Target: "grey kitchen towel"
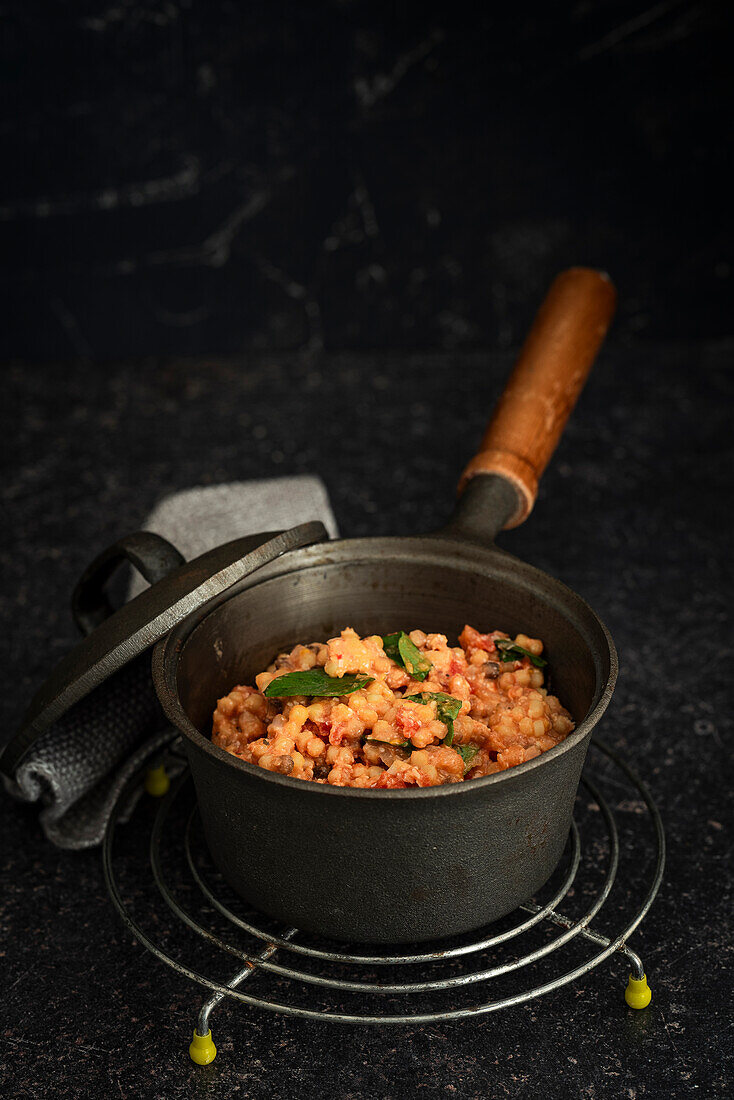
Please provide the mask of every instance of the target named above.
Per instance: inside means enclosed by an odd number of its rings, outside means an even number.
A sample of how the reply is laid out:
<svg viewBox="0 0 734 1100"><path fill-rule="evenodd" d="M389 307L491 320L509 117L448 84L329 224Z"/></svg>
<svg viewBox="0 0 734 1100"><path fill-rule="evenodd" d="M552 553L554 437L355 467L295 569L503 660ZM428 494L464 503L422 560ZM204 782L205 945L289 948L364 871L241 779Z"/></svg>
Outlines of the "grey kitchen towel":
<svg viewBox="0 0 734 1100"><path fill-rule="evenodd" d="M140 764L170 739L170 727L166 726L152 688L149 654L144 654L74 707L43 735L6 787L16 798L41 804L40 822L49 841L62 848L79 849L100 844L113 806L126 782ZM188 560L231 539L266 530L281 530L311 520L322 520L332 538L338 533L326 490L319 478L301 476L192 488L161 499L142 527L170 540ZM136 573L129 584L128 599L141 591L145 584Z"/></svg>

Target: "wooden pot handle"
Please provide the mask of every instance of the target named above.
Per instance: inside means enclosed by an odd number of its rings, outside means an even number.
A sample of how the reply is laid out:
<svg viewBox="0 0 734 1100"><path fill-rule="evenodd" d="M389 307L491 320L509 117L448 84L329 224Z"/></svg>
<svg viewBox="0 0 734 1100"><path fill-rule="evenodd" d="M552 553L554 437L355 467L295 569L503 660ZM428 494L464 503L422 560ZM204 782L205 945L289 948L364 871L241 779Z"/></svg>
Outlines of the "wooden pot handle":
<svg viewBox="0 0 734 1100"><path fill-rule="evenodd" d="M578 267L569 269L556 277L541 307L487 427L478 453L467 465L459 485L460 492L469 479L479 474L497 474L511 482L518 495L518 507L504 528L516 527L527 518L535 502L539 482L583 387L612 318L616 302L616 290L607 274L591 269Z"/></svg>

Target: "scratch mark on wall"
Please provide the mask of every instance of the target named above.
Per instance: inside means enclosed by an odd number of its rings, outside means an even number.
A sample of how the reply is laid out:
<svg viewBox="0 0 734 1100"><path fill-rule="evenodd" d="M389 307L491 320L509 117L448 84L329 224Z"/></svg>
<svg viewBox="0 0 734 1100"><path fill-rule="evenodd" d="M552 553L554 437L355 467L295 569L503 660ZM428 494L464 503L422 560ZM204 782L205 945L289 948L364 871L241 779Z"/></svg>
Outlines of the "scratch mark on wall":
<svg viewBox="0 0 734 1100"><path fill-rule="evenodd" d="M436 29L411 50L399 56L394 63L389 73L378 73L371 78L359 77L354 80L354 88L358 103L363 109L368 110L391 93L411 68L429 56L433 49L444 40L444 32L440 29Z"/></svg>
<svg viewBox="0 0 734 1100"><path fill-rule="evenodd" d="M309 331L309 337L302 350L308 353L316 353L322 351L324 344L321 309L317 300L309 291L307 287L295 280L269 261L263 258L257 258L256 263L262 274L272 282L281 288L288 297L301 303L306 319Z"/></svg>
<svg viewBox="0 0 734 1100"><path fill-rule="evenodd" d="M663 0L663 1L613 29L597 41L586 46L579 50L578 56L580 60L587 60L615 47L621 42L653 24L681 4L685 0Z"/></svg>
<svg viewBox="0 0 734 1100"><path fill-rule="evenodd" d="M91 211L109 211L124 207L138 207L160 202L176 200L189 197L198 193L200 182L200 167L198 159L192 156L185 156L181 169L173 175L125 185L115 188L105 188L74 195L17 200L0 206L0 221L9 221L17 217L45 218Z"/></svg>

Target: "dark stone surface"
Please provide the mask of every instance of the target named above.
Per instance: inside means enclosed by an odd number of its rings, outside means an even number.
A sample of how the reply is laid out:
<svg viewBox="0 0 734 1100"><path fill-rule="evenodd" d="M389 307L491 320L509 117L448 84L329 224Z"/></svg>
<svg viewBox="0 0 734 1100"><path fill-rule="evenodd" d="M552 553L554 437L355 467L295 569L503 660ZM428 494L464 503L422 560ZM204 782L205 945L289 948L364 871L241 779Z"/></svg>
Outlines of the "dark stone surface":
<svg viewBox="0 0 734 1100"><path fill-rule="evenodd" d="M148 958L118 923L104 891L99 853L60 853L43 841L33 809L1 799L3 1023L0 1027L0 1092L10 1097L254 1097L323 1095L337 1097L705 1097L731 1094L731 729L726 695L731 681L730 585L731 347L725 344L652 344L631 349L614 342L607 347L542 486L536 510L525 526L502 537L502 545L565 581L588 599L610 628L621 654L621 680L601 732L646 776L665 817L671 853L661 896L632 941L645 963L655 995L650 1010L635 1016L622 1002L626 966L616 958L558 993L477 1021L393 1030L345 1028L278 1017L239 1006L221 1010L213 1022L220 1058L206 1071L191 1066L185 1049L201 996L195 987ZM97 370L93 365L13 366L6 375L1 416L7 456L1 491L7 521L2 548L2 729L12 731L35 684L75 638L67 607L70 588L87 560L109 541L137 526L157 498L178 488L230 479L313 471L325 477L344 534L422 531L437 526L448 513L457 475L475 443L510 360L509 353L297 357L276 353L255 357L144 361ZM623 830L619 911L635 899L636 868L649 875L649 845L634 830L640 801L612 785L611 793ZM146 915L150 891L137 865L127 864L126 889ZM166 939L158 908L145 918ZM258 975L250 990L266 990L270 979ZM611 916L600 919L600 930L614 930Z"/></svg>
<svg viewBox="0 0 734 1100"><path fill-rule="evenodd" d="M540 294L557 270L577 262L609 268L623 292L617 333L619 339L731 336L731 158L726 126L731 61L724 0L617 0L537 5L475 5L469 19L464 6L430 2L381 5L358 0L233 3L229 0L90 0L34 4L12 0L4 5L0 55L3 169L0 179L0 245L5 322L0 331L0 359L116 358L149 354L202 354L263 349L469 349L513 346L520 338Z"/></svg>

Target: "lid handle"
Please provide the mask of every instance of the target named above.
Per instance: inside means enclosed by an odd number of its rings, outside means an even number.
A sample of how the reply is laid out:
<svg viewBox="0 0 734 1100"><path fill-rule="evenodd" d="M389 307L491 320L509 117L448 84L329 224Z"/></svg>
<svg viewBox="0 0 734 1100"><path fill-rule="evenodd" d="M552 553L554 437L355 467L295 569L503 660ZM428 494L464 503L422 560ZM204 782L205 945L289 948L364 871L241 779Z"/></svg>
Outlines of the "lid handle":
<svg viewBox="0 0 734 1100"><path fill-rule="evenodd" d="M127 562L134 566L150 585L157 583L184 563L184 557L170 542L153 532L140 531L120 539L100 553L84 571L72 594L71 607L73 618L82 633L88 635L115 611L106 591L106 586L118 568Z"/></svg>
<svg viewBox="0 0 734 1100"><path fill-rule="evenodd" d="M156 539L155 547L160 553L157 563L165 575L104 620L60 661L31 701L20 729L0 753L0 772L10 777L43 734L76 704L94 705L88 698L95 690L150 647L183 619L281 555L328 540L328 534L322 522L310 522L279 532L267 532L233 540L179 566L170 574L164 566L173 560L168 551L163 555L164 540ZM91 575L90 600L81 610L81 624L105 605L91 598L101 587L94 588L109 570L103 563L95 573L95 562L86 573ZM117 564L129 553L112 549L101 558ZM146 553L146 569L152 570L157 562ZM145 540L149 549L153 548L153 537Z"/></svg>

